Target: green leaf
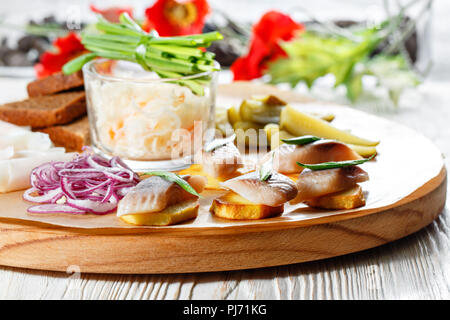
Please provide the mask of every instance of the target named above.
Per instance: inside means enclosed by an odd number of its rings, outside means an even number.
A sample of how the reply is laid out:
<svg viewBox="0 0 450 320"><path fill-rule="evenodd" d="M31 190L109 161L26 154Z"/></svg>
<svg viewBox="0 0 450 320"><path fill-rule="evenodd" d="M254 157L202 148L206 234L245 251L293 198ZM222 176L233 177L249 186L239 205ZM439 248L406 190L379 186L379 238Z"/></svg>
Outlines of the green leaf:
<svg viewBox="0 0 450 320"><path fill-rule="evenodd" d="M334 86L335 88L344 83L350 78L353 71L354 63L344 63L341 65L336 65L331 68L330 71L335 77L335 82Z"/></svg>
<svg viewBox="0 0 450 320"><path fill-rule="evenodd" d="M392 101L397 104L404 89L415 86L420 82L416 74L402 55L391 55L381 54L371 55L380 42L396 32L400 24L405 18L405 12L401 12L370 28L358 26L346 29L346 34L327 31L320 32L309 30L289 41L279 43L288 56L269 63L267 73L270 77L270 83L275 84L286 83L294 87L303 82L311 89L317 79L326 75L333 75L335 79L335 87L345 84L348 99L354 103L363 91L362 77L368 74L377 78L380 85L386 88ZM361 66L363 70L356 70Z"/></svg>
<svg viewBox="0 0 450 320"><path fill-rule="evenodd" d="M306 135L304 136L296 137L288 139L282 139L280 140L288 144L301 145L305 145L322 139L322 138L310 135Z"/></svg>
<svg viewBox="0 0 450 320"><path fill-rule="evenodd" d="M347 91L347 96L350 101L354 102L358 99L361 94L363 90L363 85L362 81L363 73L356 73L358 74L353 74L345 83L345 84Z"/></svg>
<svg viewBox="0 0 450 320"><path fill-rule="evenodd" d="M146 47L144 44L140 44L140 45L136 47L135 52L135 58L137 63L140 64L143 69L147 71L151 71L151 69L147 64L145 59L146 51Z"/></svg>
<svg viewBox="0 0 450 320"><path fill-rule="evenodd" d="M335 162L327 162L316 164L305 164L298 162L296 162L299 166L313 170L323 170L336 168L340 168L349 166L353 166L357 165L362 164L373 159L376 155L377 154L375 154L370 157L366 159L354 160L343 161Z"/></svg>
<svg viewBox="0 0 450 320"><path fill-rule="evenodd" d="M354 71L355 65L364 60L370 53L378 42L379 38L374 30L369 29L365 32L358 32L358 38L362 39L358 41L343 37L331 36L308 31L302 34L293 40L288 42L283 42L281 45L287 54L287 58L279 59L269 65L268 73L271 78L271 83L275 84L282 83L288 83L295 87L299 82L303 82L310 88L317 79L331 73L335 79L335 87L351 82Z"/></svg>
<svg viewBox="0 0 450 320"><path fill-rule="evenodd" d="M273 173L273 161L275 153L272 153L272 157L268 160L262 164L259 170L259 177L261 181L266 181L270 178Z"/></svg>
<svg viewBox="0 0 450 320"><path fill-rule="evenodd" d="M74 59L73 59L65 64L62 68L63 73L67 75L67 74L71 74L78 71L88 62L97 57L97 53L88 53L81 55Z"/></svg>
<svg viewBox="0 0 450 320"><path fill-rule="evenodd" d="M121 23L131 29L139 32L144 33L144 32L140 25L135 22L129 15L127 12L123 12L125 13L120 14L119 19Z"/></svg>
<svg viewBox="0 0 450 320"><path fill-rule="evenodd" d="M147 33L127 14L121 14L119 23L111 23L99 15L97 23L93 25L95 29L85 30L81 35L82 43L91 53L84 55L69 62L64 66L63 71L67 74L80 70L85 63L96 57L100 57L115 60L124 60L139 63L146 71L153 71L162 78L182 78L186 76L197 75L206 72L212 72L220 70L214 64L214 54L205 52L200 48L209 46L211 42L223 39L221 33L215 32L194 35L170 37L159 37L156 32ZM188 87L195 95L204 95L204 87L209 84L211 77L198 78L174 80L170 82Z"/></svg>
<svg viewBox="0 0 450 320"><path fill-rule="evenodd" d="M197 193L197 191L185 180L177 174L173 173L174 172L162 171L149 171L151 172L146 172L145 175L151 175L158 176L170 182L173 182L177 184L186 191L196 196L201 197L201 195Z"/></svg>

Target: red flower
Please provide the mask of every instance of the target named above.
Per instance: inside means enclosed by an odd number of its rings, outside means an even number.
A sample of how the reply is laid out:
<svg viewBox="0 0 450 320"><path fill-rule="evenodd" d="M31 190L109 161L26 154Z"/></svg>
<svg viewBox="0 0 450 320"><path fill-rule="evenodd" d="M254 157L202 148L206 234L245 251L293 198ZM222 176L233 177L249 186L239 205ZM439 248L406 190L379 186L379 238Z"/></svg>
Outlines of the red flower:
<svg viewBox="0 0 450 320"><path fill-rule="evenodd" d="M268 11L253 28L253 33L248 54L237 59L230 68L234 75L234 80L249 80L261 77L266 69L268 61L272 61L287 55L278 43L280 40L287 41L293 38L296 32L304 30L304 26L295 22L288 16L276 11Z"/></svg>
<svg viewBox="0 0 450 320"><path fill-rule="evenodd" d="M119 21L119 16L123 13L128 13L132 18L133 9L130 7L112 7L104 9L100 9L95 6L91 3L90 8L92 12L101 14L105 19L109 21L114 23L118 23Z"/></svg>
<svg viewBox="0 0 450 320"><path fill-rule="evenodd" d="M87 51L86 50L83 45L79 36L75 33L71 32L67 36L58 38L52 43L57 52L48 51L42 54L40 58L40 62L35 65L34 67L37 77L40 78L51 75L55 73L60 72L63 65L70 60L83 53Z"/></svg>
<svg viewBox="0 0 450 320"><path fill-rule="evenodd" d="M202 33L205 17L210 12L210 8L206 0L157 0L153 6L146 9L145 13L146 19L143 26L144 30L149 31L152 29L156 30L160 36L176 36Z"/></svg>

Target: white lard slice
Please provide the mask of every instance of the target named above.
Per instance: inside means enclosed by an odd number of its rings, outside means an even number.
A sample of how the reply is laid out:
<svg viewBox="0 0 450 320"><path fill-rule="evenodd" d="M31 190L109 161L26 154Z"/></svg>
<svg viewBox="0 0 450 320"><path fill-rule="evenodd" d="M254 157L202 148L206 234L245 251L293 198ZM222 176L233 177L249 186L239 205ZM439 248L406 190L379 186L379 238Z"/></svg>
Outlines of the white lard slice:
<svg viewBox="0 0 450 320"><path fill-rule="evenodd" d="M36 153L33 157L17 158L16 159L0 160L0 193L9 192L25 189L30 187L30 172L36 167L44 163L52 161L70 161L75 157L76 153L52 152L45 152L40 153Z"/></svg>
<svg viewBox="0 0 450 320"><path fill-rule="evenodd" d="M75 153L65 153L65 148L55 148L47 133L33 132L27 127L21 127L0 120L0 193L5 192L9 192L24 189L30 187L30 173L36 167L44 163L51 161L68 161L74 158Z"/></svg>

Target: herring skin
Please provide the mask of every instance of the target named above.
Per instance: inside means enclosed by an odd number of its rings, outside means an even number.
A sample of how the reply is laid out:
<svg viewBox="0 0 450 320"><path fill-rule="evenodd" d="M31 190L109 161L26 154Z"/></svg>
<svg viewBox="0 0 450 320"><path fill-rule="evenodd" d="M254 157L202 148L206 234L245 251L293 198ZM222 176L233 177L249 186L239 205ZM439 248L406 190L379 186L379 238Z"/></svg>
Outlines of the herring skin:
<svg viewBox="0 0 450 320"><path fill-rule="evenodd" d="M333 161L359 160L363 158L348 146L345 144L337 141L329 140L321 140L305 145L295 145L283 144L273 151L274 153L274 169L282 173L296 173L301 172L303 168L297 165L297 162L308 164L315 164Z"/></svg>
<svg viewBox="0 0 450 320"><path fill-rule="evenodd" d="M159 212L165 209L166 207L186 201L199 199L198 197L186 191L177 184L169 181L159 176L151 176L143 180L127 193L123 199L119 202L117 210L117 216L121 216L129 214L142 214L146 213ZM182 176L196 191L200 193L206 183L206 178L199 176Z"/></svg>
<svg viewBox="0 0 450 320"><path fill-rule="evenodd" d="M230 176L243 166L243 162L239 151L232 141L226 144L217 148L210 152L205 152L202 164L204 171L214 178Z"/></svg>
<svg viewBox="0 0 450 320"><path fill-rule="evenodd" d="M357 166L349 166L346 167L314 171L307 169L300 174L296 183L298 194L294 199L290 201L290 204L295 204L337 192L352 188L358 183L368 181L369 177L367 172Z"/></svg>
<svg viewBox="0 0 450 320"><path fill-rule="evenodd" d="M246 174L226 181L221 184L248 200L256 204L261 204L274 207L279 206L295 198L297 194L297 189L295 183L287 177L279 173L275 172L265 181L261 181L258 171L254 171Z"/></svg>

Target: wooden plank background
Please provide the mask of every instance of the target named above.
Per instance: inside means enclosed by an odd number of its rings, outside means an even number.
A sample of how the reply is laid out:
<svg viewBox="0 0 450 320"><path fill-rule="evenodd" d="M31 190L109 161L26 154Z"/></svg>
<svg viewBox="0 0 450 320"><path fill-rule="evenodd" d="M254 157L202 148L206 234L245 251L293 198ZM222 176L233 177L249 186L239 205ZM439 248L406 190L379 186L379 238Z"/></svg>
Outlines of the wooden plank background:
<svg viewBox="0 0 450 320"><path fill-rule="evenodd" d="M0 299L450 299L450 214L447 207L436 221L424 229L408 237L380 247L353 254L326 260L280 267L252 270L194 274L162 275L103 275L79 274L77 266L73 266L65 273L47 272L0 267ZM356 107L397 121L421 132L437 144L447 158L446 163L449 168L450 140L450 63L448 59L450 55L449 33L447 21L450 10L450 1L435 1L432 36L434 68L424 84L414 91L407 92L402 99L398 110L380 110L369 103L362 103ZM0 79L0 101L10 101L25 96L25 79ZM268 1L249 1L248 5L257 8L247 10L248 14L258 15L272 6ZM277 1L279 8L289 8L294 1ZM238 1L210 1L222 7ZM365 0L354 4L355 10L368 4ZM315 1L302 1L302 5L306 7Z"/></svg>

